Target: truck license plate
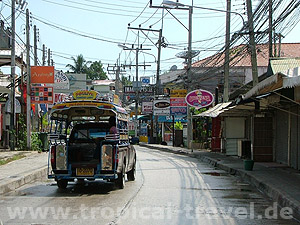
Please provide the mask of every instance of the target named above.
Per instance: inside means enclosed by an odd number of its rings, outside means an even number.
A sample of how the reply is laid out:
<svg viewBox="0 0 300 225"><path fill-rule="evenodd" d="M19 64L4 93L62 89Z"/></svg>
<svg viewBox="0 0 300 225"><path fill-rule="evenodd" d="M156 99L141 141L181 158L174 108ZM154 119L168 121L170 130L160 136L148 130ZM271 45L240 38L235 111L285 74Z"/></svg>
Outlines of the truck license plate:
<svg viewBox="0 0 300 225"><path fill-rule="evenodd" d="M76 175L79 176L93 176L94 174L94 168L76 168Z"/></svg>

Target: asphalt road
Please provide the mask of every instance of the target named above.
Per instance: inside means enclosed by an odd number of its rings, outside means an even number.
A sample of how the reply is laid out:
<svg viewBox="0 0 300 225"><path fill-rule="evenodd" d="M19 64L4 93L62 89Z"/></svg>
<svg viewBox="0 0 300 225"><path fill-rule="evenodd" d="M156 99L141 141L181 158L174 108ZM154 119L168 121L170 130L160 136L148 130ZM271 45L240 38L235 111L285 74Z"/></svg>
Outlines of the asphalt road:
<svg viewBox="0 0 300 225"><path fill-rule="evenodd" d="M90 182L83 184L72 183L63 191L59 190L54 181L42 180L22 187L15 191L0 197L0 225L5 224L106 224L140 224L147 225L186 224L190 225L195 224L299 224L291 219L290 210L277 208L277 204L267 199L261 194L236 177L211 167L207 164L199 162L197 159L184 156L136 146L138 159L137 166L137 179L133 182L126 182L125 190L115 190L112 184L102 181Z"/></svg>

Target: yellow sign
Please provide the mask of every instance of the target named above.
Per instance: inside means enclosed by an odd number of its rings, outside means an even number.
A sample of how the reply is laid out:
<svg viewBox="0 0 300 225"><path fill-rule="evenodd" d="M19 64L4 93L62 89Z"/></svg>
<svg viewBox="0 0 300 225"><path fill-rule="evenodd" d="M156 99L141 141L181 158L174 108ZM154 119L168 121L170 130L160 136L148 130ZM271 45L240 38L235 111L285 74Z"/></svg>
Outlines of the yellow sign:
<svg viewBox="0 0 300 225"><path fill-rule="evenodd" d="M185 97L187 94L187 90L185 89L173 89L172 91L171 89L170 96L171 97Z"/></svg>
<svg viewBox="0 0 300 225"><path fill-rule="evenodd" d="M77 100L92 100L96 99L98 93L95 91L82 90L78 90L78 91L73 92L73 98Z"/></svg>

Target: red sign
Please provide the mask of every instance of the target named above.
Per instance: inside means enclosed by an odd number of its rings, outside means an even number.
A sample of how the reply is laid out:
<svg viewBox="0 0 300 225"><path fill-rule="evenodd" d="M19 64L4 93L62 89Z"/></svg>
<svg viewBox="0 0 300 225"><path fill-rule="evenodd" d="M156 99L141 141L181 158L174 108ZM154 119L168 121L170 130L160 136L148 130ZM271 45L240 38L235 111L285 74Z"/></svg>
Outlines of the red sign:
<svg viewBox="0 0 300 225"><path fill-rule="evenodd" d="M178 98L172 98L171 96L170 101L170 105L171 107L178 106L187 106L187 103L185 102L185 98L181 98L177 97Z"/></svg>
<svg viewBox="0 0 300 225"><path fill-rule="evenodd" d="M54 83L54 67L52 66L31 66L31 83L34 84L43 84Z"/></svg>
<svg viewBox="0 0 300 225"><path fill-rule="evenodd" d="M53 104L53 87L41 86L37 86L35 87L31 87L31 94L30 92L31 99L31 103L34 104Z"/></svg>
<svg viewBox="0 0 300 225"><path fill-rule="evenodd" d="M68 96L68 95L61 93L55 93L54 96L54 103L57 103L64 102Z"/></svg>

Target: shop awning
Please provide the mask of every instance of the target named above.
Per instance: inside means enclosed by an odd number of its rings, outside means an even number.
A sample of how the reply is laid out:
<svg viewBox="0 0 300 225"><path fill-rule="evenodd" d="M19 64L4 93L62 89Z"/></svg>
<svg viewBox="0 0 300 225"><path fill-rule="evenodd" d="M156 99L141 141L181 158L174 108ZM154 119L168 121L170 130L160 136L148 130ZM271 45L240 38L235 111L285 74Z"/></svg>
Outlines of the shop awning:
<svg viewBox="0 0 300 225"><path fill-rule="evenodd" d="M192 116L194 117L216 117L223 112L227 110L227 107L233 102L227 102L225 103L220 103L206 111L197 115Z"/></svg>

